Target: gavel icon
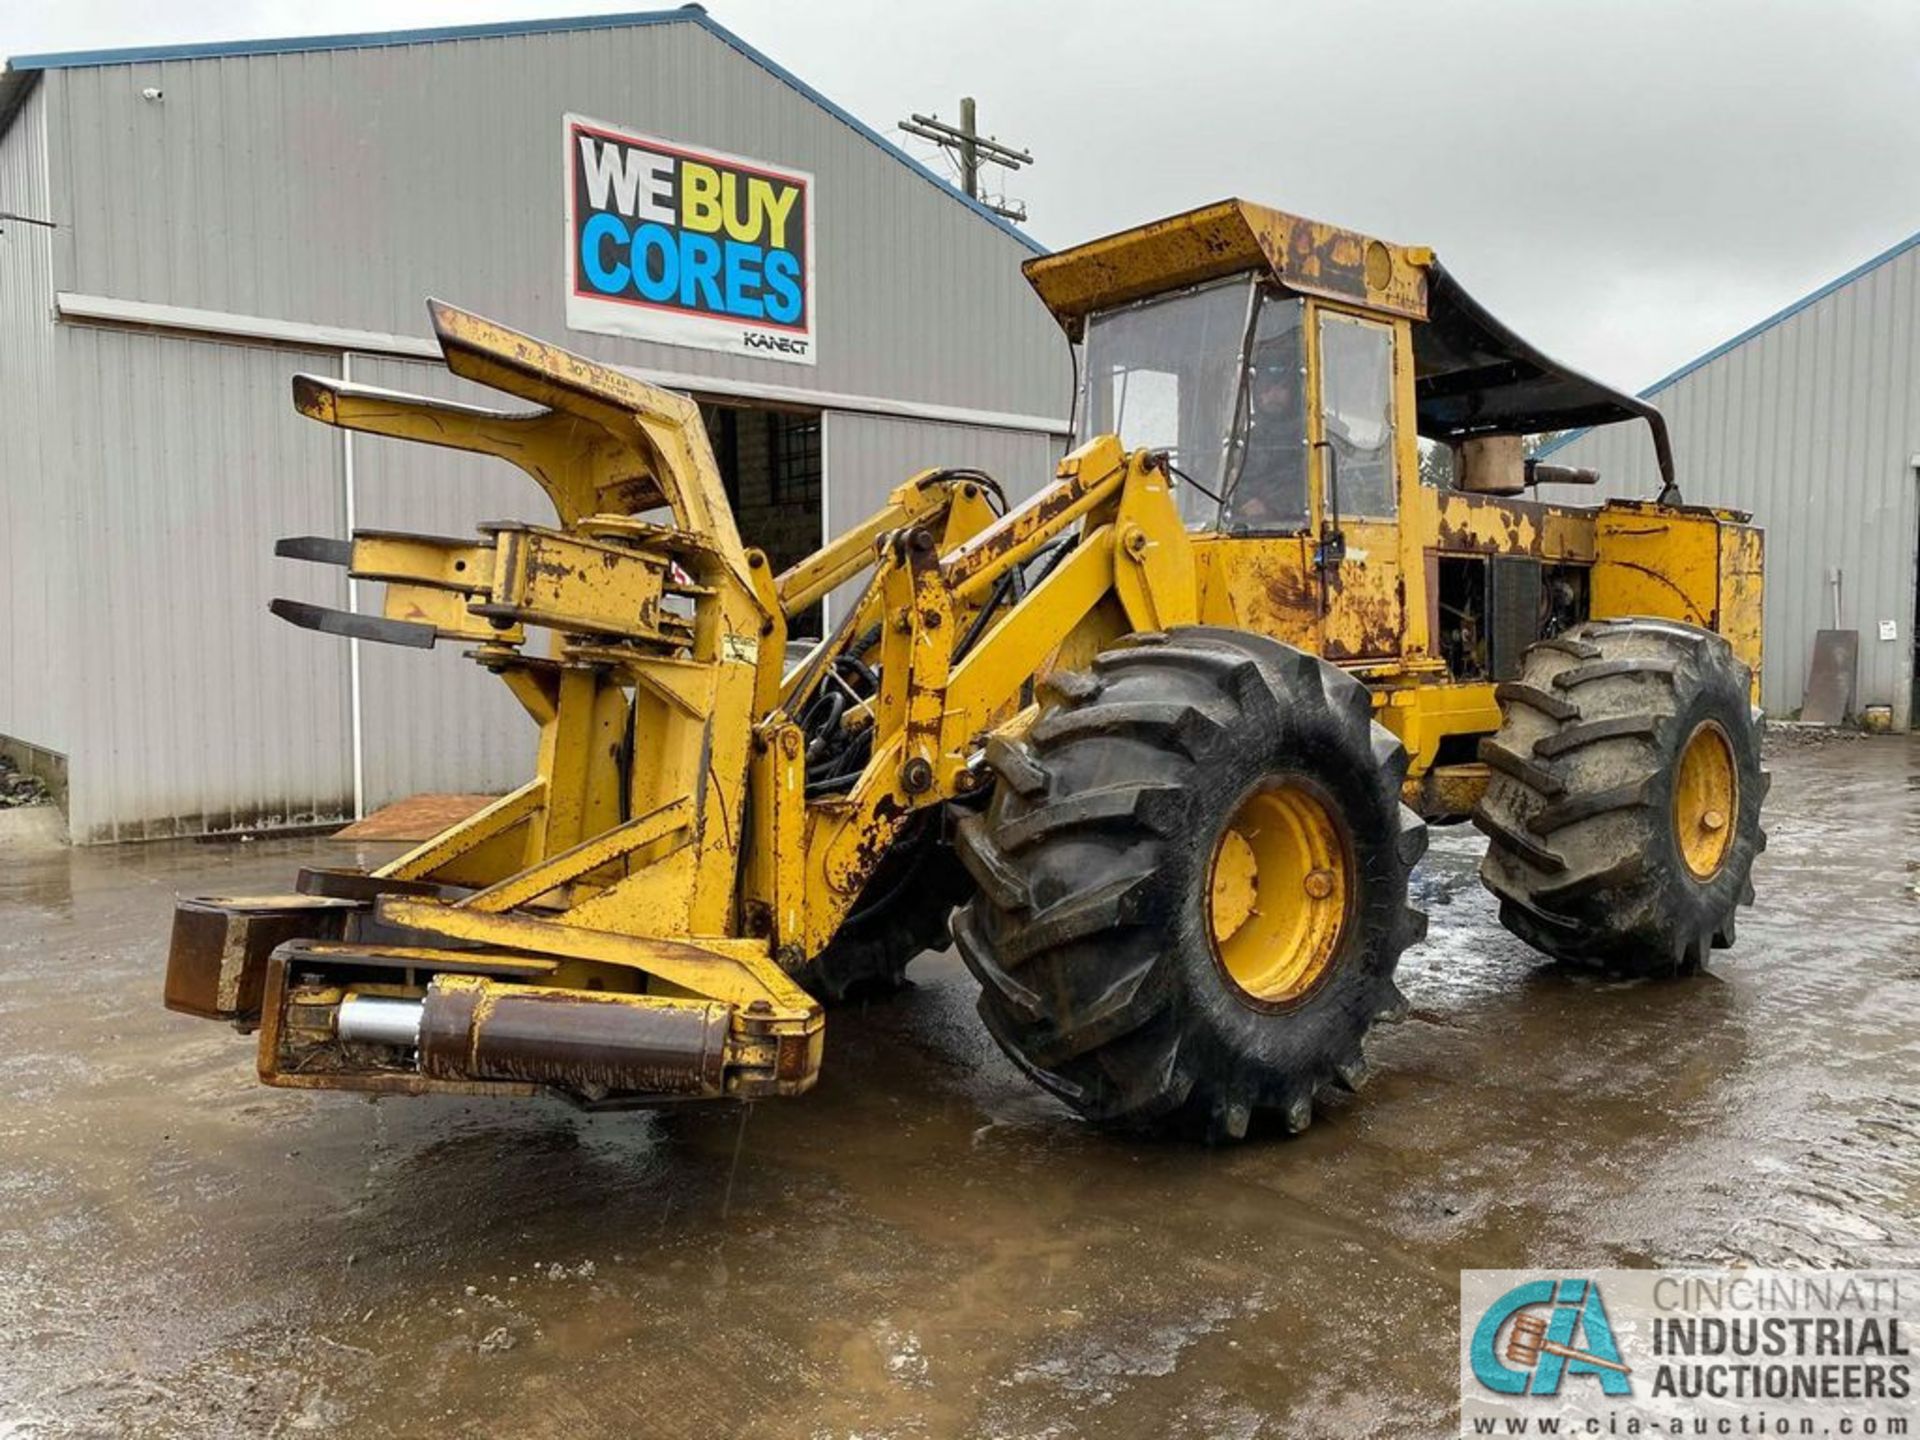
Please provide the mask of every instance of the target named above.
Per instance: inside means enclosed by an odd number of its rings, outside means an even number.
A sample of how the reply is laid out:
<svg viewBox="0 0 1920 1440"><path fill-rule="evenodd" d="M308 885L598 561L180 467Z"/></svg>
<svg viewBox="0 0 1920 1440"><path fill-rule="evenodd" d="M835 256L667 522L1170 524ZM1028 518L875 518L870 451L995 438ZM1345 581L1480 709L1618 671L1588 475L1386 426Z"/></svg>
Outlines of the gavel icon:
<svg viewBox="0 0 1920 1440"><path fill-rule="evenodd" d="M1506 1359L1510 1363L1531 1369L1543 1354L1549 1353L1623 1374L1631 1374L1630 1366L1609 1360L1548 1340L1546 1334L1548 1323L1544 1317L1523 1313L1514 1317L1506 1348Z"/></svg>

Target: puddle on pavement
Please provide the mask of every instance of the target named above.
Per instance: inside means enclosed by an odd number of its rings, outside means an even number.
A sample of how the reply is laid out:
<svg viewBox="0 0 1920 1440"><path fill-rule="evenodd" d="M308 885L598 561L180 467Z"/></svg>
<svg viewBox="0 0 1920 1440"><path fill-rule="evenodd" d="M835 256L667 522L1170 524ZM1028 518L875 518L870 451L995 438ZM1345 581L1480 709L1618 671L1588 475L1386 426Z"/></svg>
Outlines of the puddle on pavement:
<svg viewBox="0 0 1920 1440"><path fill-rule="evenodd" d="M1910 901L1920 817L1910 791L1916 746L1894 740L1781 754L1759 894L1736 950L1694 981L1613 983L1542 964L1503 932L1474 876L1481 841L1470 828L1439 830L1416 885L1433 927L1402 970L1413 1016L1373 1040L1374 1081L1299 1137L1214 1152L1097 1135L1019 1079L974 1021L971 980L949 956L920 962L917 988L897 1000L833 1015L824 1081L805 1100L647 1115L586 1115L554 1102L366 1101L255 1086L246 1040L158 1009L159 964L173 891L272 883L329 846L311 840L77 852L0 873L0 1214L1 1434L701 1435L1442 1435L1454 1426L1454 1312L1461 1266L1749 1259L1761 1264L1920 1265L1919 910Z"/></svg>

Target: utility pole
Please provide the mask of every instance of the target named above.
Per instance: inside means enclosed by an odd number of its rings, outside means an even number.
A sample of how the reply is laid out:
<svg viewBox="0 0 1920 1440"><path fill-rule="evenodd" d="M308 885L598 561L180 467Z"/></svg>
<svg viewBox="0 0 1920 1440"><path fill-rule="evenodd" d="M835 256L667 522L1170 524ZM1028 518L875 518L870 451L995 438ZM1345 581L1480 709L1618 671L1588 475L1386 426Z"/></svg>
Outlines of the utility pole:
<svg viewBox="0 0 1920 1440"><path fill-rule="evenodd" d="M1024 205L990 199L983 194L979 183L982 165L999 165L1013 172L1033 163L1031 154L1000 143L995 138L979 136L976 121L976 104L973 97L963 97L960 102L960 123L956 126L932 116L915 113L898 124L903 131L932 141L943 148L957 152L964 192L995 213L1014 221L1023 221L1028 217Z"/></svg>

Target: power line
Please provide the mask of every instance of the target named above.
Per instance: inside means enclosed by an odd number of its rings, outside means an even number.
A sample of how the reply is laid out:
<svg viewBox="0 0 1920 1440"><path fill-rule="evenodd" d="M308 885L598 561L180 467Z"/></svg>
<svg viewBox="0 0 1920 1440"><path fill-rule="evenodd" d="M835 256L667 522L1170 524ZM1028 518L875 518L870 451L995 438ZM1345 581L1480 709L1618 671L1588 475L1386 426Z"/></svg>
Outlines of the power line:
<svg viewBox="0 0 1920 1440"><path fill-rule="evenodd" d="M984 165L998 165L1012 172L1033 163L1031 153L1000 143L993 137L982 137L977 131L975 99L964 96L960 102L960 121L957 126L932 116L915 113L898 124L902 131L931 141L958 156L962 185L966 194L997 214L1017 222L1026 220L1027 213L1023 203L1007 203L1004 196L991 199L982 193L979 173Z"/></svg>

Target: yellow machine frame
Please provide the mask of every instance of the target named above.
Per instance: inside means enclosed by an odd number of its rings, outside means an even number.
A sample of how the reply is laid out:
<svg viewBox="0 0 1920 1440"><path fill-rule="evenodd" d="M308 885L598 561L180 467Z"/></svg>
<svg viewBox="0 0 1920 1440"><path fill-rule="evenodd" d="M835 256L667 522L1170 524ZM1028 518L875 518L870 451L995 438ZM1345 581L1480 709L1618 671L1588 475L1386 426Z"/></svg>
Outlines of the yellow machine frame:
<svg viewBox="0 0 1920 1440"><path fill-rule="evenodd" d="M984 755L1031 723L1034 678L1077 667L1122 635L1204 621L1259 631L1338 661L1372 686L1379 717L1410 750L1409 798L1431 813L1463 813L1486 780L1480 766L1438 764L1446 736L1490 734L1501 722L1494 683L1454 683L1431 646L1434 556L1516 554L1591 567L1594 613L1665 615L1722 630L1758 672L1759 536L1731 512L1622 503L1592 510L1431 490L1418 481L1413 328L1425 316L1428 254L1232 201L1030 264L1031 281L1071 332L1098 307L1245 270L1304 297L1309 414L1318 441L1318 316L1335 312L1391 327L1395 368L1398 517L1345 521L1345 559L1317 565L1312 538L1190 534L1176 509L1166 457L1096 436L1063 458L1051 487L999 516L975 477L930 469L903 482L881 510L781 576L740 539L694 402L437 302L431 318L450 370L538 407L512 414L301 377L294 392L301 413L336 427L498 456L525 469L554 505L556 526L491 525L474 541L360 531L351 541L283 541L282 554L339 564L387 587L381 618L276 601L278 613L307 627L409 646L453 639L504 681L539 729L534 779L373 873L306 871L299 895L183 902L177 918L167 1003L259 1029L259 1073L271 1084L384 1090L559 1091L606 1103L799 1093L814 1082L822 1056L823 1013L790 975L832 940L888 850L915 815L981 787ZM880 690L849 718L872 731L870 759L845 792L810 798L795 702L833 661L876 632ZM343 1038L342 1005L416 1001L417 1069ZM868 575L845 622L790 672L784 665L788 624L826 593ZM1007 603L1004 580L1066 535L1078 541L1023 600ZM1315 459L1312 529L1326 519Z"/></svg>
<svg viewBox="0 0 1920 1440"><path fill-rule="evenodd" d="M1428 318L1428 277L1436 262L1430 249L1401 246L1240 200L1229 200L1028 262L1026 275L1072 337L1080 338L1087 317L1099 310L1238 274L1253 274L1304 300L1310 534L1284 537L1212 534L1194 537L1202 621L1261 632L1337 661L1373 686L1381 720L1410 752L1408 802L1431 816L1458 816L1470 810L1487 778L1477 761L1435 769L1446 737L1491 734L1501 723L1497 683L1451 681L1433 645L1436 587L1433 562L1443 556L1517 555L1590 569L1592 614L1673 618L1725 634L1758 681L1761 653L1761 534L1740 511L1616 500L1596 509L1438 489L1420 482L1414 327ZM1321 396L1320 317L1339 314L1392 329L1397 513L1388 520L1342 517L1346 557L1324 575L1315 564L1315 540L1328 520Z"/></svg>

